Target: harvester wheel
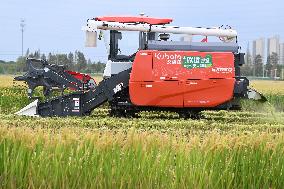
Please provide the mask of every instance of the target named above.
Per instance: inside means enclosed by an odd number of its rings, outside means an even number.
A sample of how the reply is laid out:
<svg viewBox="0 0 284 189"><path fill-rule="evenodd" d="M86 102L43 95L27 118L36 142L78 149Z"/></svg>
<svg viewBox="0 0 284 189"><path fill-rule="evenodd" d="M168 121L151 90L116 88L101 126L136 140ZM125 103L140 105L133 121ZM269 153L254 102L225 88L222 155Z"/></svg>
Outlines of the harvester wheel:
<svg viewBox="0 0 284 189"><path fill-rule="evenodd" d="M180 118L189 119L199 119L203 118L203 114L202 116L201 111L181 111L179 112L178 113Z"/></svg>
<svg viewBox="0 0 284 189"><path fill-rule="evenodd" d="M131 118L138 118L139 116L137 113L139 112L132 110L126 110L125 114L126 112L126 117Z"/></svg>
<svg viewBox="0 0 284 189"><path fill-rule="evenodd" d="M109 111L109 115L112 117L126 117L126 115L125 110L116 109L112 109Z"/></svg>

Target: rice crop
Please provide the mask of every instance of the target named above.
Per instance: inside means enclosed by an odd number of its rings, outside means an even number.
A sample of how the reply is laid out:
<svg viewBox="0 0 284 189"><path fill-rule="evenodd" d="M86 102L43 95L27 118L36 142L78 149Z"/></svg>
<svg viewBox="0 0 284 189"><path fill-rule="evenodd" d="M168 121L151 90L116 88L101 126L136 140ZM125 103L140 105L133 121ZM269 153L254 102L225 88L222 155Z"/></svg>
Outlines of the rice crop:
<svg viewBox="0 0 284 189"><path fill-rule="evenodd" d="M220 133L216 130L209 133L190 133L186 135L178 129L174 131L164 133L158 130L142 130L131 128L127 130L121 129L109 129L103 128L95 129L66 126L60 128L46 127L40 127L32 128L28 126L15 127L2 122L0 132L0 168L2 188L281 188L284 183L283 169L284 165L284 137L284 133L249 132L236 134L232 133Z"/></svg>
<svg viewBox="0 0 284 189"><path fill-rule="evenodd" d="M4 85L0 77L0 188L142 188L284 188L284 91L275 89L258 81L254 83L255 87L267 97L269 103L261 104L249 101L243 101L243 111L203 111L204 118L198 120L180 119L177 114L166 112L141 112L139 118L115 118L108 115L109 110L107 105L94 110L90 116L84 117L50 118L36 118L16 116L12 114L30 102L26 96L26 88L20 84ZM284 83L271 81L271 86L279 85L284 87ZM36 91L38 96L40 91Z"/></svg>

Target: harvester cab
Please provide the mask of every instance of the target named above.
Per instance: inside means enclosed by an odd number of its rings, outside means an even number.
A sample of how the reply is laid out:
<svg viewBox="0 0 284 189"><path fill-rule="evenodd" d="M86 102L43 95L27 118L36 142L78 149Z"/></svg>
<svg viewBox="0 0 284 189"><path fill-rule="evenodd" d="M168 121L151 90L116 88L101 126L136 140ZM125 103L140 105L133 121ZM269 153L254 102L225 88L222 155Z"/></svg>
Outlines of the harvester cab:
<svg viewBox="0 0 284 189"><path fill-rule="evenodd" d="M104 16L100 17L97 17L93 19L89 19L86 26L82 29L86 31L86 47L97 47L97 39L105 38L105 44L108 51L108 60L104 74L104 77L108 77L128 68L131 68L137 52L143 50L174 51L201 51L205 52L207 51L234 52L234 53L238 52L237 35L236 31L227 26L207 28L180 27L176 26L166 26L174 20L167 18L156 18L141 16ZM139 38L138 42L139 44L137 50L127 55L121 54L120 39L129 37L122 32L130 32L128 31L139 32ZM207 43L210 36L217 37L224 43L219 43L213 42L204 44L200 42L192 42L193 36L200 36L200 35L204 36ZM179 41L173 41L170 37L174 38L175 33L178 35L183 34ZM129 38L126 42L133 41L133 38Z"/></svg>
<svg viewBox="0 0 284 189"><path fill-rule="evenodd" d="M110 106L110 115L117 116L133 116L141 111L173 111L178 113L183 117L197 117L202 110L239 109L240 105L239 99L244 98L265 101L265 97L256 91L249 88L249 80L241 76L240 68L244 63L244 53L240 52L237 39L237 32L228 26L204 28L170 26L172 19L141 16L105 16L89 19L83 29L86 33L86 46L91 47L97 46L97 39L104 39L108 52L108 59L104 73L104 79L94 88L87 91L79 90L73 93L48 100L44 102L37 102L17 114L22 115L59 116L78 116L89 115L91 111L107 101ZM138 32L138 48L129 54L121 54L120 41L124 38L123 31L131 32ZM181 40L174 40L173 35L184 35ZM192 40L193 36L202 36L201 40L197 42ZM218 40L209 41L213 36ZM126 43L130 43L134 40L130 38Z"/></svg>

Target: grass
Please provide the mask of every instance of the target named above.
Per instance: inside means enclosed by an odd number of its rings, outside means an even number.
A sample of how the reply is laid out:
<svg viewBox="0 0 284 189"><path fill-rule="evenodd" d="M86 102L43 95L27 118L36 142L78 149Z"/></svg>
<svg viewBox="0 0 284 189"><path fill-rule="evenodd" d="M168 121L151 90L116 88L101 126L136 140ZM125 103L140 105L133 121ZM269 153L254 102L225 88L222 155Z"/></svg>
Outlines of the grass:
<svg viewBox="0 0 284 189"><path fill-rule="evenodd" d="M86 117L48 118L33 118L16 116L12 114L28 103L25 88L5 83L10 80L5 76L0 82L0 188L121 188L282 188L284 184L284 96L284 82L273 82L265 84L260 81L253 82L254 87L267 96L270 104L259 104L243 100L244 111L204 111L205 118L200 120L180 119L175 113L161 112L142 112L140 118L127 119L109 117L107 106L95 110L91 115Z"/></svg>

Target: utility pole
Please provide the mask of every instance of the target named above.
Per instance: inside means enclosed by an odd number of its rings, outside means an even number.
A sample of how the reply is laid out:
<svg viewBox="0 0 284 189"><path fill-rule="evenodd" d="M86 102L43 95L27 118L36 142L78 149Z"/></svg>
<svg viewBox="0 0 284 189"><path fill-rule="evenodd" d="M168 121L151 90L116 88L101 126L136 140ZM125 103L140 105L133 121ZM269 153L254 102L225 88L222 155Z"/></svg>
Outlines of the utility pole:
<svg viewBox="0 0 284 189"><path fill-rule="evenodd" d="M22 47L22 58L24 54L24 34L25 24L25 20L23 19L21 19L20 24L22 39L22 45L21 43Z"/></svg>

